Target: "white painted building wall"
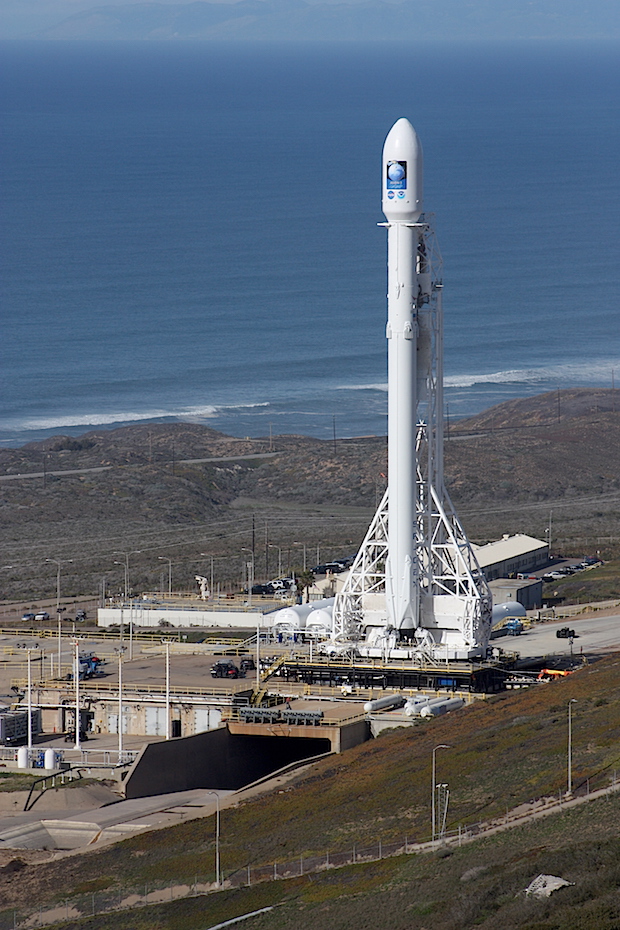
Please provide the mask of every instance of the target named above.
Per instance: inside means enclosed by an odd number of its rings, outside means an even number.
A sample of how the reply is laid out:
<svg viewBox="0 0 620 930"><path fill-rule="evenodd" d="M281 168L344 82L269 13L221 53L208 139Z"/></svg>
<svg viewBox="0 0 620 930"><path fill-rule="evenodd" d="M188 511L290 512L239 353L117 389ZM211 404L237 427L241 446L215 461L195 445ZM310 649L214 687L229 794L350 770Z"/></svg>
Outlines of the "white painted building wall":
<svg viewBox="0 0 620 930"><path fill-rule="evenodd" d="M244 610L197 610L156 607L152 608L145 607L131 608L113 607L115 608L99 608L97 614L97 625L104 628L122 625L128 630L130 622L141 628L187 628L194 627L203 628L234 629L245 628L255 630L259 623L262 629L270 625L262 611Z"/></svg>

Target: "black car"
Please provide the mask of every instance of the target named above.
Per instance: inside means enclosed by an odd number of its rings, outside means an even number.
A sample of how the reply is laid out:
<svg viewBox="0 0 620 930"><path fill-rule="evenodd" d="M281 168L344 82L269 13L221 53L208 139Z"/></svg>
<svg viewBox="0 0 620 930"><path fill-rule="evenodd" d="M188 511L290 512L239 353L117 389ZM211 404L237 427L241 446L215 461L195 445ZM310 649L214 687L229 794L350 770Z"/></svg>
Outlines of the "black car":
<svg viewBox="0 0 620 930"><path fill-rule="evenodd" d="M230 660L220 660L211 667L211 674L213 678L224 678L237 679L240 675L239 668Z"/></svg>
<svg viewBox="0 0 620 930"><path fill-rule="evenodd" d="M256 667L254 659L251 657L245 657L240 662L240 670L243 678L248 671L255 671Z"/></svg>
<svg viewBox="0 0 620 930"><path fill-rule="evenodd" d="M556 638L561 638L572 639L576 638L575 630L567 627L556 629Z"/></svg>
<svg viewBox="0 0 620 930"><path fill-rule="evenodd" d="M265 595L274 593L272 585L269 583L265 584L257 584L253 585L251 590L252 594L257 595Z"/></svg>

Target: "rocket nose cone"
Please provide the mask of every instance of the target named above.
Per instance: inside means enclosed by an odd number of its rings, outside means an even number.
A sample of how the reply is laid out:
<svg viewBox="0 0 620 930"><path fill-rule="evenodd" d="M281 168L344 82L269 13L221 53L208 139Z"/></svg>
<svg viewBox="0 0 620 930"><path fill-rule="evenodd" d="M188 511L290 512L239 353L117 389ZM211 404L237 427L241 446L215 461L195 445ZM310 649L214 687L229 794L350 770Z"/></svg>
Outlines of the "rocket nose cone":
<svg viewBox="0 0 620 930"><path fill-rule="evenodd" d="M417 134L413 126L409 120L403 117L398 119L391 128L385 140L385 147L391 146L395 148L402 147L403 149L408 148L412 150L421 148Z"/></svg>
<svg viewBox="0 0 620 930"><path fill-rule="evenodd" d="M383 150L382 181L382 208L387 219L391 221L416 222L423 210L423 158L421 144L413 126L406 118L400 118L392 127L386 138Z"/></svg>

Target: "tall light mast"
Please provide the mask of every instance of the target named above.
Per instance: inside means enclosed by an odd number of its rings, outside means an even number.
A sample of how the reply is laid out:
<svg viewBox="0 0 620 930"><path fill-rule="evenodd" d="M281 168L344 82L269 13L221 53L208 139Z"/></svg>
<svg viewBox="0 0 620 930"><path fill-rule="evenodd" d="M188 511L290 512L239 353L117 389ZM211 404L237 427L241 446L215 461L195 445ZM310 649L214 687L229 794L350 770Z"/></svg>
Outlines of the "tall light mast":
<svg viewBox="0 0 620 930"><path fill-rule="evenodd" d="M388 346L388 487L334 607L333 641L364 654L428 660L477 658L486 654L491 618L491 595L468 541L449 500L443 480L443 327L441 263L429 217L423 213L423 162L421 146L413 126L405 119L398 119L385 140L382 163L382 207L388 232L388 316L386 330Z"/></svg>

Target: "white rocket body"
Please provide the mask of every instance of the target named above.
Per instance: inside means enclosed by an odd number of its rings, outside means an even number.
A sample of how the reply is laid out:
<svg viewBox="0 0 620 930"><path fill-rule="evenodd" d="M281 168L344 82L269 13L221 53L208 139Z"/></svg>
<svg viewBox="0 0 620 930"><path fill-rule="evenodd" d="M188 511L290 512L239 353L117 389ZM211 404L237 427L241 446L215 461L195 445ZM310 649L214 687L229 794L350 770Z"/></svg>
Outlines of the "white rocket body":
<svg viewBox="0 0 620 930"><path fill-rule="evenodd" d="M422 661L478 658L486 654L491 618L491 594L466 535L451 504L443 477L443 320L440 260L429 216L423 214L423 156L417 134L406 118L397 120L384 142L382 168L382 207L388 232L388 307L386 333L388 345L388 489L375 514L342 589L336 596L333 613L332 643L352 649L364 656Z"/></svg>
<svg viewBox="0 0 620 930"><path fill-rule="evenodd" d="M388 318L386 330L388 345L388 521L389 556L386 571L386 590L388 621L397 629L415 629L419 624L419 607L414 529L416 524L416 426L418 401L418 381L425 373L418 371L419 324L417 311L421 301L428 293L430 282L422 249L422 227L417 223L423 210L423 158L421 145L412 124L404 118L397 121L386 138L383 151L382 208L388 222Z"/></svg>

